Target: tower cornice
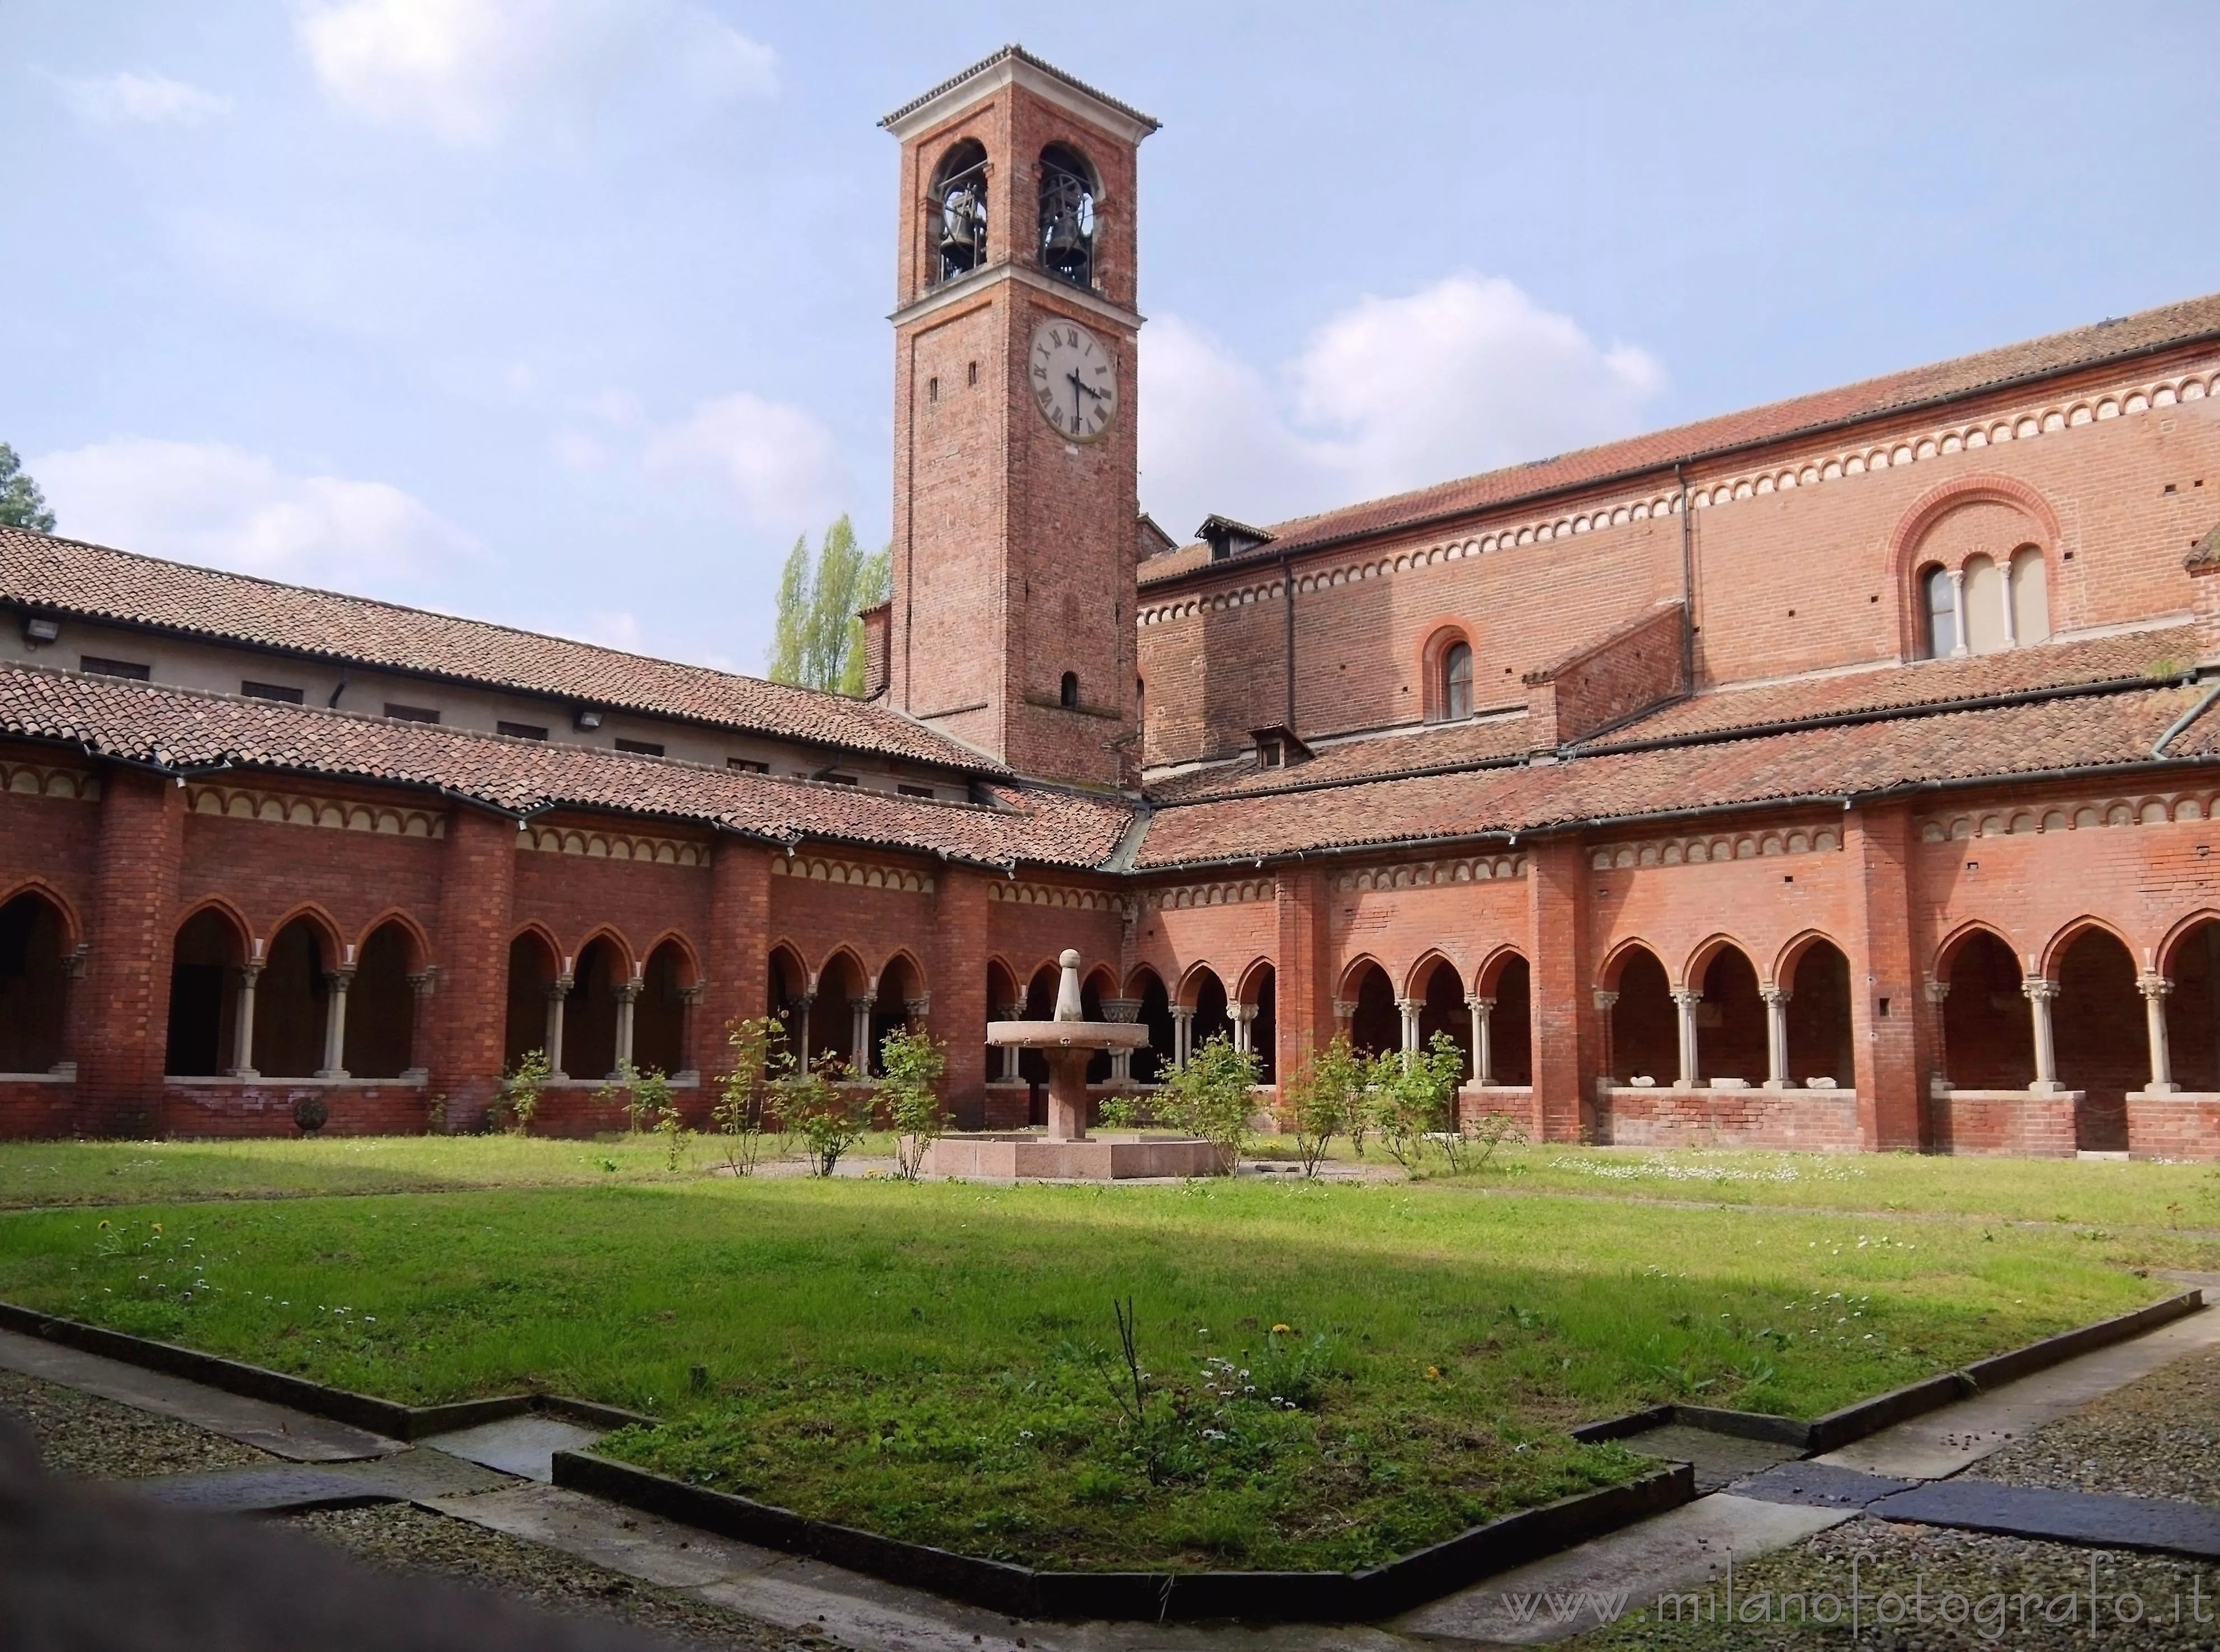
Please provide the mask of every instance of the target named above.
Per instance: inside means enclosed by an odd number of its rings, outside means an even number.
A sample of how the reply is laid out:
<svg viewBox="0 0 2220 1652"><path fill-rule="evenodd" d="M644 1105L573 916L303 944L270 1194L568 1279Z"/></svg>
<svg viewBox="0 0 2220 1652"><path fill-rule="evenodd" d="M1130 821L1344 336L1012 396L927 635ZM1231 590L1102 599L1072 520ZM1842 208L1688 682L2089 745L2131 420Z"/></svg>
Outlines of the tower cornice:
<svg viewBox="0 0 2220 1652"><path fill-rule="evenodd" d="M1116 303L1094 292L1044 274L1026 265L1007 261L986 265L941 284L911 303L892 312L888 319L897 327L912 324L980 296L1003 282L1012 282L1110 322L1138 331L1146 319L1140 312Z"/></svg>
<svg viewBox="0 0 2220 1652"><path fill-rule="evenodd" d="M1137 144L1161 127L1156 119L1101 92L1026 51L1021 46L1011 44L884 117L879 125L902 141L1013 83L1131 144Z"/></svg>

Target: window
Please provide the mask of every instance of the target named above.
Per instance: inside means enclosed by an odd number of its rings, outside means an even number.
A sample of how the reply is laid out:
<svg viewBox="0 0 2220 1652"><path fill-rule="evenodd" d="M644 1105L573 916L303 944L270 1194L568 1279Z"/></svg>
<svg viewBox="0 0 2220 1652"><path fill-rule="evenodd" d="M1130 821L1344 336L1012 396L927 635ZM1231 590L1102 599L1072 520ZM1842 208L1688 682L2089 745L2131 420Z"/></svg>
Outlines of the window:
<svg viewBox="0 0 2220 1652"><path fill-rule="evenodd" d="M898 785L898 791L902 796L930 800L936 796L932 788L905 783Z"/></svg>
<svg viewBox="0 0 2220 1652"><path fill-rule="evenodd" d="M390 719L435 725L440 721L440 713L436 709L386 701L384 708L384 714Z"/></svg>
<svg viewBox="0 0 2220 1652"><path fill-rule="evenodd" d="M726 761L728 769L761 775L768 775L770 771L768 763L736 757L728 757Z"/></svg>
<svg viewBox="0 0 2220 1652"><path fill-rule="evenodd" d="M1088 162L1075 150L1057 143L1042 151L1038 170L1038 259L1044 269L1082 288L1094 285L1096 217L1096 190Z"/></svg>
<svg viewBox="0 0 2220 1652"><path fill-rule="evenodd" d="M88 655L81 657L81 670L84 673L142 682L151 681L151 668L147 664Z"/></svg>
<svg viewBox="0 0 2220 1652"><path fill-rule="evenodd" d="M1285 755L1283 744L1275 739L1259 742L1258 750L1260 767L1274 769L1284 767Z"/></svg>
<svg viewBox="0 0 2220 1652"><path fill-rule="evenodd" d="M859 782L857 776L849 774L827 771L816 777L826 783L843 786L857 786Z"/></svg>
<svg viewBox="0 0 2220 1652"><path fill-rule="evenodd" d="M928 209L929 264L935 272L929 285L951 280L984 265L987 248L987 154L982 144L968 138L952 146L939 165Z"/></svg>
<svg viewBox="0 0 2220 1652"><path fill-rule="evenodd" d="M1076 708L1080 704L1078 680L1075 673L1068 671L1062 676L1059 690L1059 704L1067 708Z"/></svg>
<svg viewBox="0 0 2220 1652"><path fill-rule="evenodd" d="M927 399L929 402L937 402L939 398L939 383L938 376L929 377L927 389L928 392Z"/></svg>
<svg viewBox="0 0 2220 1652"><path fill-rule="evenodd" d="M1473 712L1473 654L1469 645L1459 640L1446 650L1443 655L1441 704L1443 718L1452 720L1469 718Z"/></svg>
<svg viewBox="0 0 2220 1652"><path fill-rule="evenodd" d="M1929 568L1921 578L1925 620L1927 657L1942 659L1956 651L1958 634L1955 592L1951 577L1948 570L1936 566Z"/></svg>
<svg viewBox="0 0 2220 1652"><path fill-rule="evenodd" d="M546 741L549 737L549 730L545 726L500 720L496 724L497 732L505 736L528 740Z"/></svg>
<svg viewBox="0 0 2220 1652"><path fill-rule="evenodd" d="M979 364L975 360L968 363L968 383L972 386L977 385L979 376Z"/></svg>
<svg viewBox="0 0 2220 1652"><path fill-rule="evenodd" d="M1961 570L1961 633L1966 651L1984 655L2009 647L2009 607L2005 577L1992 558L1983 554L1968 558Z"/></svg>
<svg viewBox="0 0 2220 1652"><path fill-rule="evenodd" d="M240 692L243 696L297 705L304 703L304 692L300 688L251 681L242 681Z"/></svg>
<svg viewBox="0 0 2220 1652"><path fill-rule="evenodd" d="M614 740L615 749L621 752L659 757L665 756L665 745L660 743L644 741L619 737Z"/></svg>
<svg viewBox="0 0 2220 1652"><path fill-rule="evenodd" d="M2014 552L2009 563L2010 596L2014 624L2014 640L2021 645L2048 640L2050 628L2043 553L2037 546L2024 545Z"/></svg>

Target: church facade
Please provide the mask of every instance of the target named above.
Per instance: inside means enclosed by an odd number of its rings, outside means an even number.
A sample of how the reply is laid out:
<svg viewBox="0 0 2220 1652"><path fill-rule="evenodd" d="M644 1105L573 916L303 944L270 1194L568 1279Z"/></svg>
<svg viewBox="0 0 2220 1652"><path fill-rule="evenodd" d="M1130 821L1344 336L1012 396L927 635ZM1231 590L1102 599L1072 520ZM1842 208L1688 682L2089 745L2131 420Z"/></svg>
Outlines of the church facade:
<svg viewBox="0 0 2220 1652"><path fill-rule="evenodd" d="M865 616L871 694L858 700L0 528L0 1134L289 1133L313 1102L336 1131L473 1128L524 1051L553 1059L544 1127L582 1131L617 1123L609 1075L655 1066L705 1110L734 1019L776 1011L817 1050L864 1060L891 1026L922 1025L947 1044L949 1100L965 1127L1026 1123L1029 1075L982 1042L988 1019L1048 1013L1057 953L1081 950L1090 1012L1147 1024L1151 1046L1095 1075L1101 1086L1148 1085L1213 1035L1253 1048L1273 1084L1338 1032L1376 1050L1450 1035L1466 1051L1468 1113L1508 1112L1537 1140L2192 1157L2220 1143L2220 296L1275 526L1213 515L1182 545L1142 514L1137 487L1138 151L1155 122L1013 47L887 118L899 149L893 598Z"/></svg>

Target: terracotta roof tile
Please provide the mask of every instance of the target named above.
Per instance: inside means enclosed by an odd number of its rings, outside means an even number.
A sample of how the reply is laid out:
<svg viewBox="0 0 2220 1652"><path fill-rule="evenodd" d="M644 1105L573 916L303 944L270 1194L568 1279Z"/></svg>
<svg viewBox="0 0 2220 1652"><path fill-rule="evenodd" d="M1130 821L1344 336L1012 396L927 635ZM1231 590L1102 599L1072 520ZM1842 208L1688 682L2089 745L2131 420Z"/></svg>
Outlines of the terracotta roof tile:
<svg viewBox="0 0 2220 1652"><path fill-rule="evenodd" d="M1400 529L1631 473L1668 469L1674 464L1858 419L1879 416L2032 377L2059 373L2220 334L2220 295L2211 295L2055 334L1624 439L1273 525L1269 545L1213 565L1206 546L1189 546L1144 563L1140 575L1144 586L1203 567L1264 561L1342 539Z"/></svg>
<svg viewBox="0 0 2220 1652"><path fill-rule="evenodd" d="M510 627L153 558L17 528L0 527L0 601L58 615L117 621L215 640L464 682L981 773L1007 772L990 759L880 705L701 667L664 661Z"/></svg>
<svg viewBox="0 0 2220 1652"><path fill-rule="evenodd" d="M1167 803L1313 786L1352 779L1502 761L1520 756L1528 750L1529 725L1524 714L1484 720L1425 725L1320 745L1310 760L1286 768L1262 769L1253 751L1235 761L1169 776L1146 787L1151 801Z"/></svg>
<svg viewBox="0 0 2220 1652"><path fill-rule="evenodd" d="M1710 745L1591 756L1558 764L1358 783L1339 789L1160 807L1155 814L1134 870L1494 832L1532 832L1685 810L1739 807L1886 792L1930 783L2011 777L2061 770L2149 762L2151 746L2173 720L2198 701L2198 689L2185 684L1759 736ZM2168 757L2193 757L2220 751L2220 726L2206 719L2169 747Z"/></svg>
<svg viewBox="0 0 2220 1652"><path fill-rule="evenodd" d="M190 772L229 766L437 789L517 815L565 807L614 810L773 838L832 839L997 864L1022 862L1078 868L1097 866L1111 857L1133 818L1130 804L1012 782L989 788L1002 807L966 807L914 800L864 789L779 779L589 748L515 739L457 729L15 665L0 666L0 734L78 746L97 756Z"/></svg>

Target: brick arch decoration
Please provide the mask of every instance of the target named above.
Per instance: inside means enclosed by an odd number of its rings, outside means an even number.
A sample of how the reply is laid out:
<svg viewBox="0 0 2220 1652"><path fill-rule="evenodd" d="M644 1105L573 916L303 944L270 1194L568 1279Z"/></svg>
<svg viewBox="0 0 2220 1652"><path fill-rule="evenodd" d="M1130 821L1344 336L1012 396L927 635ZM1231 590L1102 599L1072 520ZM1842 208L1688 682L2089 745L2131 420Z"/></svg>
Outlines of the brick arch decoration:
<svg viewBox="0 0 2220 1652"><path fill-rule="evenodd" d="M1474 995L1487 996L1493 994L1506 969L1512 963L1531 963L1523 949L1506 942L1497 946L1487 955L1471 978L1471 990Z"/></svg>
<svg viewBox="0 0 2220 1652"><path fill-rule="evenodd" d="M670 928L656 935L640 955L643 966L666 945L675 948L681 961L681 985L690 986L700 984L703 977L698 951L680 931Z"/></svg>
<svg viewBox="0 0 2220 1652"><path fill-rule="evenodd" d="M852 968L857 978L867 988L876 982L876 977L866 966L854 947L845 942L833 946L817 967L809 973L808 978L813 989L830 973L839 960L845 958Z"/></svg>
<svg viewBox="0 0 2220 1652"><path fill-rule="evenodd" d="M2063 533L2056 512L2040 491L2017 478L1994 473L1981 473L1955 478L1931 487L1908 508L1892 532L1886 562L1886 573L1897 604L1900 658L1915 658L1920 651L1920 614L1912 584L1922 541L1944 516L1965 505L1986 502L2004 505L2028 516L2040 531L2027 539L2049 555L2059 549Z"/></svg>
<svg viewBox="0 0 2220 1652"><path fill-rule="evenodd" d="M1663 952L1651 942L1641 937L1629 937L1616 943L1608 950L1597 971L1596 982L1599 990L1612 991L1618 988L1620 977L1627 963L1637 954L1647 954L1666 975L1669 986L1672 973L1665 967Z"/></svg>
<svg viewBox="0 0 2220 1652"><path fill-rule="evenodd" d="M382 912L362 926L352 944L359 957L373 935L390 925L398 927L408 938L409 967L419 971L431 963L431 949L427 933L415 918L403 909L394 907Z"/></svg>
<svg viewBox="0 0 2220 1652"><path fill-rule="evenodd" d="M42 878L29 877L0 891L0 907L25 895L35 895L47 901L55 911L61 921L65 947L72 949L85 944L84 926L75 906L58 889Z"/></svg>
<svg viewBox="0 0 2220 1652"><path fill-rule="evenodd" d="M1195 1006L1201 987L1206 980L1214 981L1223 991L1225 984L1224 975L1207 962L1198 961L1188 967L1181 976L1177 992L1173 1000L1174 1004L1192 1007ZM1230 993L1228 998L1229 1004L1233 1001Z"/></svg>
<svg viewBox="0 0 2220 1652"><path fill-rule="evenodd" d="M1276 981L1275 962L1269 957L1260 956L1250 962L1238 975L1238 984L1232 1001L1252 1006L1258 1002L1257 995L1266 981Z"/></svg>
<svg viewBox="0 0 2220 1652"><path fill-rule="evenodd" d="M911 949L906 946L898 946L890 953L879 969L869 977L875 983L884 979L888 974L898 966L905 968L920 995L929 989L929 977L923 963Z"/></svg>
<svg viewBox="0 0 2220 1652"><path fill-rule="evenodd" d="M268 937L271 942L289 926L297 921L306 921L319 937L327 953L327 967L336 965L342 956L346 944L340 926L319 903L302 902L283 913L269 927Z"/></svg>
<svg viewBox="0 0 2220 1652"><path fill-rule="evenodd" d="M1761 985L1788 986L1793 982L1796 971L1805 955L1817 944L1830 945L1847 958L1848 950L1840 940L1821 930L1814 928L1800 932L1784 944L1776 956L1769 976L1761 974Z"/></svg>
<svg viewBox="0 0 2220 1652"><path fill-rule="evenodd" d="M2147 956L2117 926L2094 914L2080 914L2060 926L2042 950L2038 974L2046 980L2057 981L2059 965L2067 950L2084 936L2092 932L2103 933L2117 941L2133 962Z"/></svg>
<svg viewBox="0 0 2220 1652"><path fill-rule="evenodd" d="M1937 945L1929 976L1932 981L1947 982L1959 950L1975 935L1986 934L1999 942L2016 958L2024 958L2024 954L2005 926L1987 920L1976 918L1966 920L1949 932Z"/></svg>
<svg viewBox="0 0 2220 1652"><path fill-rule="evenodd" d="M1400 995L1406 998L1424 997L1425 986L1437 969L1447 969L1462 982L1462 971L1454 960L1439 948L1428 948L1414 961L1404 976Z"/></svg>
<svg viewBox="0 0 2220 1652"><path fill-rule="evenodd" d="M1754 973L1757 969L1756 955L1754 950L1737 938L1724 932L1718 932L1706 938L1689 953L1682 974L1674 984L1689 990L1700 990L1702 982L1711 965L1724 951L1730 948L1739 952L1750 964Z"/></svg>
<svg viewBox="0 0 2220 1652"><path fill-rule="evenodd" d="M1479 651L1475 627L1461 618L1444 617L1425 633L1420 645L1418 664L1422 687L1422 715L1426 721L1440 720L1445 714L1443 661L1450 648L1461 642L1472 650L1476 665ZM1476 695L1479 685L1475 675L1475 691Z"/></svg>
<svg viewBox="0 0 2220 1652"><path fill-rule="evenodd" d="M2220 922L2220 909L2200 907L2176 922L2169 928L2155 951L2157 973L2170 979L2175 973L2179 950L2186 940L2206 924Z"/></svg>
<svg viewBox="0 0 2220 1652"><path fill-rule="evenodd" d="M583 957L588 948L598 940L607 942L615 954L619 965L618 975L627 977L636 973L643 956L636 953L620 931L609 925L598 925L584 936L570 956L574 959Z"/></svg>
<svg viewBox="0 0 2220 1652"><path fill-rule="evenodd" d="M1360 954L1348 962L1340 973L1336 994L1339 1000L1353 1001L1362 981L1368 970L1377 968L1388 977L1392 986L1395 977L1377 957L1368 952Z"/></svg>

